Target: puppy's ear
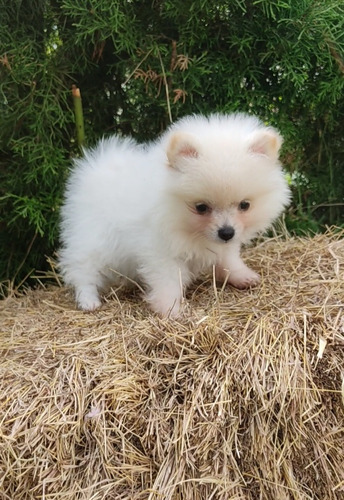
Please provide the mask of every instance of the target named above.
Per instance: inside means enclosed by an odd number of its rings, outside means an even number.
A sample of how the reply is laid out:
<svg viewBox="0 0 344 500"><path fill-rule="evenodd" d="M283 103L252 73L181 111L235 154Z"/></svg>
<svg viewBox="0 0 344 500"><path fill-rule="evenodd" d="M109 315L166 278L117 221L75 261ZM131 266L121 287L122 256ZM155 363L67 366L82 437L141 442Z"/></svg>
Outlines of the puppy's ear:
<svg viewBox="0 0 344 500"><path fill-rule="evenodd" d="M282 145L283 141L282 137L276 129L272 128L267 128L256 131L252 134L250 138L249 147L249 152L255 155L262 155L266 156L275 161L278 159L280 149Z"/></svg>
<svg viewBox="0 0 344 500"><path fill-rule="evenodd" d="M198 145L196 139L192 135L181 132L175 132L171 137L168 144L167 150L167 154L169 165L174 168L180 169L185 161L192 158L198 158L199 154Z"/></svg>

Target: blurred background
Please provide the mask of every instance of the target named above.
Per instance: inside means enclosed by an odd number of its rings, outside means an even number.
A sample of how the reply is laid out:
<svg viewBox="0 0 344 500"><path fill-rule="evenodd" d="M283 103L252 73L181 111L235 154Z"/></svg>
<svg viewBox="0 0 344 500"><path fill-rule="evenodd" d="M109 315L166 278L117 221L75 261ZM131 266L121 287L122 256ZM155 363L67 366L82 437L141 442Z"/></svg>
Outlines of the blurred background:
<svg viewBox="0 0 344 500"><path fill-rule="evenodd" d="M77 139L71 85L79 86L82 96L86 146L92 146L100 137L111 134L132 135L139 141L153 140L173 121L187 114L242 111L254 114L280 130L285 140L282 153L283 164L293 192L293 202L285 217L285 223L290 233L299 235L325 231L328 226L344 226L344 94L344 5L342 0L317 1L313 0L218 0L30 0L0 0L0 280L3 291L34 283L37 272L49 269L49 258L58 247L58 219L63 190L73 157L82 154Z"/></svg>

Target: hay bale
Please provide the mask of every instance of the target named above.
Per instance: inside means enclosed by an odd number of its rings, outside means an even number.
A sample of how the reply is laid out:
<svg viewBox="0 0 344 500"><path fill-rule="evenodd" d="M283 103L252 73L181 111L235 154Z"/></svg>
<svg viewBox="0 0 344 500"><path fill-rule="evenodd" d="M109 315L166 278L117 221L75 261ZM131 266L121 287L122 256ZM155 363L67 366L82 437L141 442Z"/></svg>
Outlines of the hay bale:
<svg viewBox="0 0 344 500"><path fill-rule="evenodd" d="M263 275L261 286L251 291L215 290L211 278L197 284L189 293L190 316L179 322L158 319L136 295L115 291L101 311L88 314L75 310L70 293L62 288L32 291L25 296L5 299L1 304L1 329L0 498L13 500L50 499L147 499L151 500L270 499L343 499L344 483L343 359L344 249L343 232L329 232L311 239L265 240L246 252L246 260Z"/></svg>

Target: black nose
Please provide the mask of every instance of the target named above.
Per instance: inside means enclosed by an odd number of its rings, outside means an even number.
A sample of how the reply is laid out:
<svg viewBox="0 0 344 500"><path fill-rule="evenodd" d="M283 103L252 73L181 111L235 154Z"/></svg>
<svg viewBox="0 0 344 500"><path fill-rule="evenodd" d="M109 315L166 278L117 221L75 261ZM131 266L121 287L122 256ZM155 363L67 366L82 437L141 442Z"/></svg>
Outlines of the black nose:
<svg viewBox="0 0 344 500"><path fill-rule="evenodd" d="M234 237L235 231L233 227L231 226L224 226L218 230L218 237L223 240L226 241L228 241Z"/></svg>

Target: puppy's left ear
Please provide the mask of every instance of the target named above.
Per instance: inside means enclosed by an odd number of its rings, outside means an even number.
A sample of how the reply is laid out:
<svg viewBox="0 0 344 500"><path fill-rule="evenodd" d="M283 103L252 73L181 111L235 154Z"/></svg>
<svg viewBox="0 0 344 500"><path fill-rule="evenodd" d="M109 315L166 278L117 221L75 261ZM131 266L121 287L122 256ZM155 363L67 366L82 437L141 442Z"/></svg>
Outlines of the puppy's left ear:
<svg viewBox="0 0 344 500"><path fill-rule="evenodd" d="M276 129L268 127L254 132L250 138L249 147L249 152L256 155L263 155L269 157L272 161L277 161L279 156L279 152L283 142L283 138Z"/></svg>
<svg viewBox="0 0 344 500"><path fill-rule="evenodd" d="M175 132L171 137L168 144L167 151L167 155L168 161L170 166L179 170L180 170L183 166L188 160L198 158L199 156L199 151L197 141L191 134L180 132Z"/></svg>

